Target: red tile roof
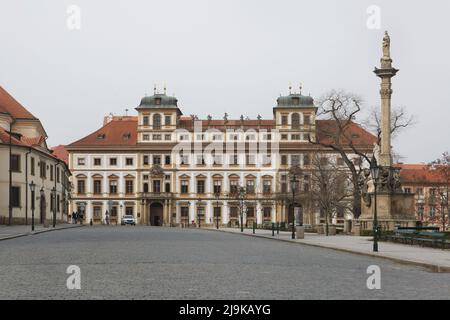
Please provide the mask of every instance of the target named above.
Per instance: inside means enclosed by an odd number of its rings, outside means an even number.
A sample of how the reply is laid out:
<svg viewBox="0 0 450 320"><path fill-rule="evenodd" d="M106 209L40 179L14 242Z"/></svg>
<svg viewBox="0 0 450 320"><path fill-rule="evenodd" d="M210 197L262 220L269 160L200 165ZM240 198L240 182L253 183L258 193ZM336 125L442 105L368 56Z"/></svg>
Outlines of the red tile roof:
<svg viewBox="0 0 450 320"><path fill-rule="evenodd" d="M133 146L137 145L137 132L138 118L135 116L126 116L122 117L114 116L104 126L85 137L66 146L68 148L76 147L107 146ZM376 137L355 123L351 123L348 133L353 135L353 143L356 145L372 145L376 141ZM193 120L189 117L183 116L180 120L180 127L188 129L192 128L193 124ZM258 128L259 120L243 120L244 128ZM261 120L261 128L273 129L275 127L273 120ZM317 127L320 129L326 126L327 130L334 125L328 121L322 120L317 120ZM209 123L210 127L223 128L224 124L224 120L211 120ZM226 125L240 127L242 121L238 120L229 120ZM208 120L201 120L203 128L207 128ZM129 137L125 137L124 134L129 134Z"/></svg>
<svg viewBox="0 0 450 320"><path fill-rule="evenodd" d="M9 144L10 139L10 135L8 131L7 131L1 127L0 128L0 143ZM23 146L31 146L25 142L18 139L13 135L11 137L11 141L12 145Z"/></svg>
<svg viewBox="0 0 450 320"><path fill-rule="evenodd" d="M354 122L350 122L346 130L345 135L350 138L354 145L372 145L377 141L377 137ZM338 127L336 121L332 120L317 120L317 139L322 143L329 144L333 144L333 138L328 135L338 132ZM344 139L341 144L348 144L350 140Z"/></svg>
<svg viewBox="0 0 450 320"><path fill-rule="evenodd" d="M53 152L54 157L55 156L66 163L67 165L68 161L68 152L65 147L64 145L59 145L55 147L50 148Z"/></svg>
<svg viewBox="0 0 450 320"><path fill-rule="evenodd" d="M401 168L400 173L400 177L403 184L438 184L445 183L445 178L436 171L431 169L425 164L399 164L395 166Z"/></svg>
<svg viewBox="0 0 450 320"><path fill-rule="evenodd" d="M13 118L18 119L37 119L8 93L4 88L0 86L0 112L6 113L10 114Z"/></svg>
<svg viewBox="0 0 450 320"><path fill-rule="evenodd" d="M137 144L137 117L115 117L108 123L101 128L97 130L85 137L66 146L69 148L71 147L88 146L133 146Z"/></svg>

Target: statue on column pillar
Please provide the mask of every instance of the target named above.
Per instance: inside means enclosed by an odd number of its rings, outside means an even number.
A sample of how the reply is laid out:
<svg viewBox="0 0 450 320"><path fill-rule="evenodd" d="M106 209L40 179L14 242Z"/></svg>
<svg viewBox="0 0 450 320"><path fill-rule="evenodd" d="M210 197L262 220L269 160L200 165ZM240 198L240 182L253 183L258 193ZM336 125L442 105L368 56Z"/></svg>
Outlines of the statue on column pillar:
<svg viewBox="0 0 450 320"><path fill-rule="evenodd" d="M390 38L387 31L385 31L385 34L383 40L383 58L388 59L390 59Z"/></svg>

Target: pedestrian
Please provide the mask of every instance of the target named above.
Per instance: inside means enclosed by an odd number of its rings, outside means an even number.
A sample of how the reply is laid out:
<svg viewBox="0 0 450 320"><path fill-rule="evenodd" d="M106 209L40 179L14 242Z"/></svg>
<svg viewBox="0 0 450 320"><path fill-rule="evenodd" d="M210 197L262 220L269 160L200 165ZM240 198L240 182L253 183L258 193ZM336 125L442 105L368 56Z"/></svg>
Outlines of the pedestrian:
<svg viewBox="0 0 450 320"><path fill-rule="evenodd" d="M83 224L83 220L84 216L83 212L80 212L78 215L79 221L80 219L80 221L81 226Z"/></svg>
<svg viewBox="0 0 450 320"><path fill-rule="evenodd" d="M72 224L77 224L77 212L74 211L72 214Z"/></svg>
<svg viewBox="0 0 450 320"><path fill-rule="evenodd" d="M110 223L109 213L107 209L105 215L106 226L107 225L111 224Z"/></svg>

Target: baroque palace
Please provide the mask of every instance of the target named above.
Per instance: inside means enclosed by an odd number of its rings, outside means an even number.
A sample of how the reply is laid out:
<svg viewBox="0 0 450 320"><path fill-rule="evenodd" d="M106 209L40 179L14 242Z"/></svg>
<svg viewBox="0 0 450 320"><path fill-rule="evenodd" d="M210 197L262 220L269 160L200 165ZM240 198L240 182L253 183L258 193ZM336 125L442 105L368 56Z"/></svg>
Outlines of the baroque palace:
<svg viewBox="0 0 450 320"><path fill-rule="evenodd" d="M242 219L243 223L250 226L255 222L259 225L274 222L288 222L292 219L289 213L292 207L305 224L314 224L321 221L320 211L313 206L306 206L306 195L311 192L308 170L311 170L312 157L318 154L334 161L346 171L346 166L334 151L309 143L316 138L317 128L326 122L315 118L317 110L313 98L297 93L279 97L273 111L273 118L251 120L242 116L238 119L229 119L227 114L218 121L210 116L201 121L195 116L184 116L176 98L155 91L154 95L144 97L136 108L137 116L106 116L101 128L85 137L66 146L69 155L68 164L73 176L73 190L69 212L83 211L86 222L104 223L108 211L112 223L118 223L123 215L134 215L138 223L149 225L214 225L238 225ZM371 153L375 137L354 123L351 133L359 137L360 148ZM294 166L303 170L296 189L298 195L293 199L288 171ZM342 211L338 213L334 222L339 223L352 218L351 213Z"/></svg>

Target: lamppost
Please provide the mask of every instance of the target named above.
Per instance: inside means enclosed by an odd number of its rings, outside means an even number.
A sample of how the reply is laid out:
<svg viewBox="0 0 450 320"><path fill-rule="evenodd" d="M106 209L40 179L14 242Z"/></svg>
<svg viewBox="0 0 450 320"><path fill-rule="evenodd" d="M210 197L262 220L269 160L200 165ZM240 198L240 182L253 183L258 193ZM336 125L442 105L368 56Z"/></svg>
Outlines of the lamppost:
<svg viewBox="0 0 450 320"><path fill-rule="evenodd" d="M53 209L53 228L57 227L56 226L56 189L54 186L51 191L52 195L52 200L51 198Z"/></svg>
<svg viewBox="0 0 450 320"><path fill-rule="evenodd" d="M35 203L35 188L36 186L33 180L29 185L31 192L31 202L32 220L32 229L30 230L34 231L35 227L34 223L34 219Z"/></svg>
<svg viewBox="0 0 450 320"><path fill-rule="evenodd" d="M46 214L45 210L44 212L42 211L46 209L45 208L45 203L43 206L42 201L45 201L45 192L43 186L42 186L40 190L40 207L41 213L40 211L41 217L41 219L44 226L46 226Z"/></svg>
<svg viewBox="0 0 450 320"><path fill-rule="evenodd" d="M244 204L246 202L244 202L246 194L246 189L242 186L240 186L239 189L239 193L240 209L240 220L241 232L245 231L244 230L243 225Z"/></svg>
<svg viewBox="0 0 450 320"><path fill-rule="evenodd" d="M216 202L216 229L219 229L219 211L220 213L219 206L219 202L220 192L216 192L215 194Z"/></svg>
<svg viewBox="0 0 450 320"><path fill-rule="evenodd" d="M375 156L373 156L371 161L370 168L374 186L374 212L373 231L374 235L373 244L373 250L374 252L378 252L378 234L379 230L378 228L377 207L377 186L379 175L380 168L379 167L376 160Z"/></svg>
<svg viewBox="0 0 450 320"><path fill-rule="evenodd" d="M198 218L199 228L201 228L201 211L199 210L201 199L200 197L197 201L197 214Z"/></svg>
<svg viewBox="0 0 450 320"><path fill-rule="evenodd" d="M297 178L295 174L293 174L291 180L290 179L291 184L292 196L292 235L292 239L295 239L295 197L295 193L298 186L298 182Z"/></svg>

